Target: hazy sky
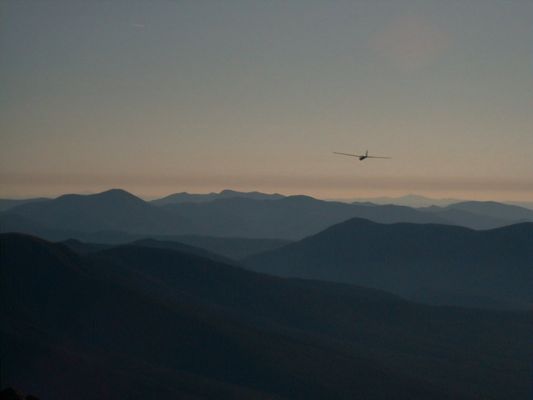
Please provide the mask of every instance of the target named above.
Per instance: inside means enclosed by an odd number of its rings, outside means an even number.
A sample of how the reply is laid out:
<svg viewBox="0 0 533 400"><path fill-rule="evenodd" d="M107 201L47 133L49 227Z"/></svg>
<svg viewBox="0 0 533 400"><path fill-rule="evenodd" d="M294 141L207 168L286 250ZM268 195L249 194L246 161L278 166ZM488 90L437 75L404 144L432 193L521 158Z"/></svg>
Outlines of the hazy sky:
<svg viewBox="0 0 533 400"><path fill-rule="evenodd" d="M4 0L0 2L0 197L13 197L96 191L118 186L140 195L152 196L180 191L204 192L226 188L301 193L327 198L400 195L413 192L431 196L505 200L533 200L533 0L501 0L229 1L45 1ZM360 161L333 155L331 151L360 152L365 150L394 159Z"/></svg>

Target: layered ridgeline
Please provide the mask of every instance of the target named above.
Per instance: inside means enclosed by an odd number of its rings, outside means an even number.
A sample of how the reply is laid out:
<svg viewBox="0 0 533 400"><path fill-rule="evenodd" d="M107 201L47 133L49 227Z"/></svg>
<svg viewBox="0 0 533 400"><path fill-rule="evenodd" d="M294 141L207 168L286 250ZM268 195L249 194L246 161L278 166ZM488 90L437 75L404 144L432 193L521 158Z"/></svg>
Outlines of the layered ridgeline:
<svg viewBox="0 0 533 400"><path fill-rule="evenodd" d="M431 213L436 216L445 220L454 225L469 227L476 229L488 229L523 222L533 222L533 210L518 206L487 201L466 201L452 204L445 207L437 207L435 206L423 208L419 208L418 210Z"/></svg>
<svg viewBox="0 0 533 400"><path fill-rule="evenodd" d="M7 226L4 230L9 229L14 230L19 223L27 229L33 226L37 233L42 233L62 231L66 234L81 232L112 231L137 232L148 234L154 233L165 234L174 233L178 227L185 230L192 229L192 225L185 219L175 215L170 215L164 211L123 190L115 189L91 195L64 195L52 200L46 200L24 204L12 208L3 214L2 225Z"/></svg>
<svg viewBox="0 0 533 400"><path fill-rule="evenodd" d="M371 399L519 399L527 397L530 386L531 339L533 323L527 313L471 310L418 305L378 291L347 285L271 277L251 272L185 251L138 245L72 250L65 246L22 235L6 234L0 236L1 256L1 327L3 383L45 398L77 398L81 399L142 398L235 399L240 398Z"/></svg>
<svg viewBox="0 0 533 400"><path fill-rule="evenodd" d="M461 227L429 224L378 224L367 220L352 219L298 242L267 252L249 257L244 262L250 269L272 274L350 283L387 290L414 300L438 304L490 307L529 307L533 302L533 223L524 223L486 231L477 231Z"/></svg>
<svg viewBox="0 0 533 400"><path fill-rule="evenodd" d="M14 231L32 234L53 240L74 238L96 242L124 242L144 237L185 235L248 238L271 238L289 240L300 239L318 232L330 226L354 217L363 218L382 223L408 222L413 223L436 223L465 226L477 229L486 229L526 221L533 221L533 211L514 206L495 203L467 202L442 208L434 207L419 209L393 205L353 204L318 200L305 196L291 196L287 197L257 193L222 192L215 195L185 195L185 199L198 196L202 199L183 202L183 195L178 193L179 201L166 200L147 202L124 191L116 189L93 195L67 195L51 200L41 200L17 205L0 214L0 230L4 232Z"/></svg>
<svg viewBox="0 0 533 400"><path fill-rule="evenodd" d="M164 210L179 216L186 216L211 235L220 236L231 236L267 238L298 239L320 231L334 224L356 216L362 217L382 222L391 222L408 221L416 223L443 222L438 216L406 207L389 205L385 206L379 206L341 203L318 200L307 196L291 196L276 200L256 200L244 198L222 199L206 203L188 203L163 206Z"/></svg>
<svg viewBox="0 0 533 400"><path fill-rule="evenodd" d="M246 198L256 200L274 200L286 197L278 193L272 194L268 194L255 191L251 192L241 192L227 189L217 193L213 192L206 194L193 194L185 192L175 193L165 197L151 201L152 204L159 205L177 204L186 203L201 203L208 202L219 199Z"/></svg>

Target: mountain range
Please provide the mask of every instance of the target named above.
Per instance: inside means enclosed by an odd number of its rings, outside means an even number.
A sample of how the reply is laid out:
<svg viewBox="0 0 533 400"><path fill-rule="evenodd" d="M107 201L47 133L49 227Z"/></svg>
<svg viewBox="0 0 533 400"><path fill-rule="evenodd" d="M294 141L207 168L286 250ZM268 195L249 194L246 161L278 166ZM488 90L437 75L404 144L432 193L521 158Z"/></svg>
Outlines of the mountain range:
<svg viewBox="0 0 533 400"><path fill-rule="evenodd" d="M351 219L297 242L264 253L253 255L244 260L245 265L256 271L278 275L350 283L390 291L414 300L438 304L484 307L530 307L533 302L533 223L524 223L486 231L477 231L457 226L401 223L393 224L381 224L361 219Z"/></svg>
<svg viewBox="0 0 533 400"><path fill-rule="evenodd" d="M349 200L343 200L346 202L363 202L384 205L389 204L400 205L417 208L420 207L439 206L444 207L454 203L461 202L462 200L449 198L443 199L438 199L412 194L396 197L376 197L356 198Z"/></svg>
<svg viewBox="0 0 533 400"><path fill-rule="evenodd" d="M367 203L379 205L388 205L386 204L400 205L417 208L430 207L434 206L443 207L458 203L467 202L464 200L449 198L430 198L425 196L414 194L403 195L405 196L393 197L363 197L348 199L336 199L333 201L339 201L347 203ZM504 201L499 204L509 205L513 205L528 209L533 211L533 202L529 201Z"/></svg>
<svg viewBox="0 0 533 400"><path fill-rule="evenodd" d="M532 351L530 345L533 325L529 312L488 311L418 305L381 291L343 284L282 278L251 272L225 262L204 257L190 248L165 248L145 243L74 250L66 245L19 234L4 234L0 236L2 283L0 325L4 383L44 398L109 399L113 398L262 399L441 399L520 399L528 396Z"/></svg>
<svg viewBox="0 0 533 400"><path fill-rule="evenodd" d="M454 204L446 207L433 207L418 209L397 205L350 204L319 200L305 196L292 196L277 198L261 199L242 197L217 198L210 201L171 203L158 206L156 202L147 202L123 190L115 189L92 195L66 195L53 199L17 205L0 214L0 231L5 232L14 231L32 234L55 240L74 238L83 239L86 234L98 235L98 233L114 232L118 235L132 234L144 237L156 235L187 235L249 238L260 239L267 238L289 240L297 240L316 233L332 225L354 217L363 218L382 223L408 222L413 223L430 223L458 225L476 229L488 229L525 221L533 221L533 210L496 203L472 202ZM95 241L104 241L96 236Z"/></svg>

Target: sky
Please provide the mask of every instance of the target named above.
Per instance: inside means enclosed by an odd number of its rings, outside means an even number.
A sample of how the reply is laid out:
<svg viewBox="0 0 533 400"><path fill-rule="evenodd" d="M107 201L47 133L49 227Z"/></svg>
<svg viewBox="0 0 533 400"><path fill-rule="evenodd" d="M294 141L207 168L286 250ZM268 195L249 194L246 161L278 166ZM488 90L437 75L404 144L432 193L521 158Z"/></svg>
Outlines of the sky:
<svg viewBox="0 0 533 400"><path fill-rule="evenodd" d="M415 193L432 197L526 201L533 201L533 0L388 0L316 1L310 0L260 1L102 1L2 0L0 8L0 197L54 196L63 193L89 193L119 187L148 198L183 191L203 193L227 188L291 194L306 194L322 198L354 198ZM372 154L390 156L391 160L359 160L331 154L335 151L357 153L367 150Z"/></svg>

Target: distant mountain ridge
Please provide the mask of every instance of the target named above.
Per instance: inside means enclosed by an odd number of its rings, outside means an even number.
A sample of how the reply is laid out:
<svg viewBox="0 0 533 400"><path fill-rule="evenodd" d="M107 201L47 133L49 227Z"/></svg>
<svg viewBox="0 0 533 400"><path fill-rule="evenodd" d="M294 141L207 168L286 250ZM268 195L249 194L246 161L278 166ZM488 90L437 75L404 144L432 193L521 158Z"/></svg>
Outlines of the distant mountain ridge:
<svg viewBox="0 0 533 400"><path fill-rule="evenodd" d="M493 202L470 201L451 204L445 207L439 207L435 206L424 208L418 208L419 211L428 212L454 225L464 226L476 229L489 229L524 222L529 222L533 221L533 210L518 206Z"/></svg>
<svg viewBox="0 0 533 400"><path fill-rule="evenodd" d="M399 205L418 208L419 207L439 206L444 207L454 203L460 202L463 200L454 199L450 198L442 199L431 198L420 195L412 194L408 194L408 195L396 197L378 197L356 198L345 201L360 203L360 202L365 202L380 205L385 205L390 204Z"/></svg>
<svg viewBox="0 0 533 400"><path fill-rule="evenodd" d="M251 192L241 192L227 189L217 193L213 192L205 194L192 194L185 192L172 194L162 198L150 201L152 203L158 205L164 205L171 204L207 202L219 199L236 198L245 198L257 200L271 200L280 199L286 196L276 193L272 194L268 194L255 191Z"/></svg>
<svg viewBox="0 0 533 400"><path fill-rule="evenodd" d="M476 231L456 226L425 224L381 224L355 218L331 227L322 232L286 246L247 258L244 263L255 271L285 276L350 283L389 291L414 300L438 304L484 307L509 307L528 308L533 302L533 223L524 223L486 231Z"/></svg>
<svg viewBox="0 0 533 400"><path fill-rule="evenodd" d="M518 206L499 203L491 201L467 201L465 202L455 203L448 206L451 209L456 209L494 218L499 218L508 220L523 221L529 221L533 220L533 210Z"/></svg>
<svg viewBox="0 0 533 400"><path fill-rule="evenodd" d="M130 193L120 189L113 189L98 194L86 195L66 194L55 199L20 205L9 210L7 214L15 214L50 229L86 232L92 232L106 230L120 230L129 232L146 234L153 233L175 233L177 226L185 230L191 225L187 221L177 216L171 216L163 210L146 202Z"/></svg>
<svg viewBox="0 0 533 400"><path fill-rule="evenodd" d="M259 193L260 199L243 197L216 198L210 201L171 203L158 206L152 202L147 202L123 190L116 189L92 195L65 195L54 199L18 205L0 214L0 232L14 231L33 234L56 240L71 238L85 239L82 234L102 232L119 232L144 236L181 235L232 237L242 238L296 240L316 233L330 226L354 217L363 218L382 223L408 222L413 223L431 223L457 225L478 229L489 229L524 221L533 221L533 211L519 207L495 203L471 202L458 204L445 207L413 208L395 205L349 204L338 202L318 200L308 196L293 196L263 199ZM97 238L91 241L102 241Z"/></svg>
<svg viewBox="0 0 533 400"><path fill-rule="evenodd" d="M416 194L410 194L396 197L364 197L344 199L330 199L333 201L337 201L349 203L364 203L380 205L392 204L395 205L400 205L417 208L430 207L434 206L441 207L446 207L454 204L467 202L480 203L485 202L480 200L476 201L452 198L432 198ZM511 205L517 206L531 210L533 210L533 201L498 201L498 204Z"/></svg>
<svg viewBox="0 0 533 400"><path fill-rule="evenodd" d="M37 198L19 199L0 199L0 212L5 211L6 211L19 205L44 201L50 200L49 198L41 197Z"/></svg>

